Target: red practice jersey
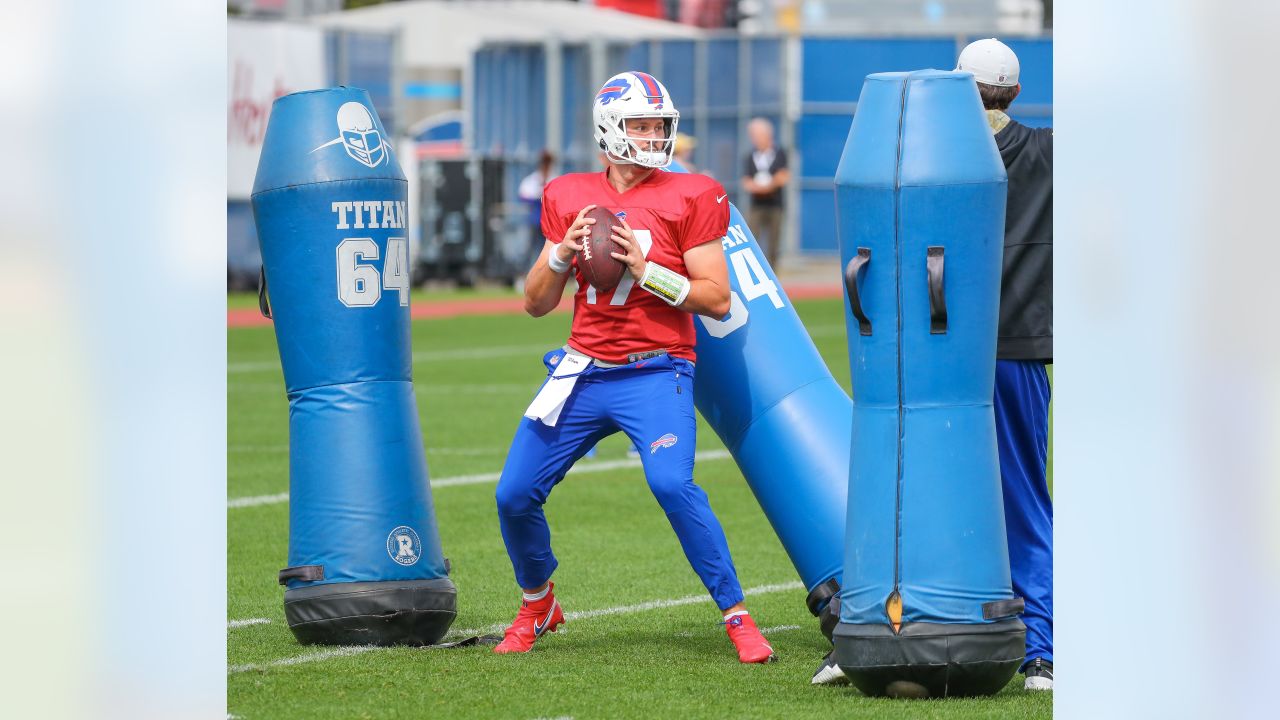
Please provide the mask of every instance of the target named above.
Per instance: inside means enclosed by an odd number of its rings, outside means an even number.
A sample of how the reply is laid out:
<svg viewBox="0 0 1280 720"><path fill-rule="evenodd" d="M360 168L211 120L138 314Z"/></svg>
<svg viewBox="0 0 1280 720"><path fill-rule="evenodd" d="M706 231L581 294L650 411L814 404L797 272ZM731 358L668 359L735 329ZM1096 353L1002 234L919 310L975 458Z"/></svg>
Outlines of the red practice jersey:
<svg viewBox="0 0 1280 720"><path fill-rule="evenodd" d="M646 258L687 277L688 273L682 254L690 248L723 238L728 233L729 205L725 191L718 181L706 176L657 170L639 185L619 194L609 183L604 172L566 174L546 185L543 196L542 232L551 242L560 243L581 209L592 203L622 216L634 232ZM578 286L574 299L574 310L569 345L578 351L607 362L624 363L628 355L663 348L676 357L695 360L693 315L670 305L654 295L638 287L628 271L613 292L597 292L585 280L574 258L574 271Z"/></svg>

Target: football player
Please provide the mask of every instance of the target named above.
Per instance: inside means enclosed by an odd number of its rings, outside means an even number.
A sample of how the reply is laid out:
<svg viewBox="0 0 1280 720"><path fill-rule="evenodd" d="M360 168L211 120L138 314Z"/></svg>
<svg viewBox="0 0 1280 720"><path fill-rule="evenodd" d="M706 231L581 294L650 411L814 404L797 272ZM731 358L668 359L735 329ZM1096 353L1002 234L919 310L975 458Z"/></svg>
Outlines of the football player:
<svg viewBox="0 0 1280 720"><path fill-rule="evenodd" d="M557 566L543 507L552 489L579 458L603 438L621 431L639 448L647 482L673 528L688 559L715 602L742 663L769 662L775 655L743 604L744 597L723 531L703 490L693 480L696 423L693 390L695 365L693 313L722 318L730 309L730 285L720 240L728 231L729 207L724 187L707 176L669 172L679 114L663 84L644 72L626 72L611 78L597 94L593 103L594 137L605 159L604 172L566 174L545 186L541 227L547 240L525 283L525 307L530 316L541 317L557 307L571 274L577 281L568 343L545 354L548 378L518 425L496 492L501 532L523 594L523 603L495 653L528 652L538 637L565 622L550 579ZM619 220L612 257L627 267L620 283L612 291L599 291L585 281L577 255L596 220L585 216L595 207L609 208Z"/></svg>

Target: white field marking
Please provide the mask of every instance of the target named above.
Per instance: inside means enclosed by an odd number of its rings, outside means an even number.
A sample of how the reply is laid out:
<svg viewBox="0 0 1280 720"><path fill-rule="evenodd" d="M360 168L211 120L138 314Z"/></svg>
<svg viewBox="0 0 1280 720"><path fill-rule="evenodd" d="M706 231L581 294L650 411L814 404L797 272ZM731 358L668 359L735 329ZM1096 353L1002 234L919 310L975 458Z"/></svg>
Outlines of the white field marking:
<svg viewBox="0 0 1280 720"><path fill-rule="evenodd" d="M650 601L638 604L564 613L566 621L595 618L596 617L625 614L631 614L658 609L696 604L712 601L707 594L699 594L673 599ZM795 581L785 583L762 585L744 590L744 595L749 596L804 588L803 582ZM506 624L498 624L479 629L466 629L454 631L461 637L487 634L506 629ZM776 630L797 628L800 626L781 626Z"/></svg>
<svg viewBox="0 0 1280 720"><path fill-rule="evenodd" d="M279 370L281 366L279 361L249 361L232 363L228 363L227 370L229 374L240 373L247 373L260 372L272 370Z"/></svg>
<svg viewBox="0 0 1280 720"><path fill-rule="evenodd" d="M544 353L556 346L552 343L500 346L413 352L412 359L414 364L455 360L493 359L524 356L537 353ZM280 369L278 358L267 361L252 361L229 363L227 367L228 373L249 373ZM536 358L532 358L530 367L537 367Z"/></svg>
<svg viewBox="0 0 1280 720"><path fill-rule="evenodd" d="M627 458L618 460L594 462L572 467L566 475L571 475L604 472L619 469L641 467L643 462L638 458ZM495 482L500 478L501 472L459 476L441 479L431 483L432 487L447 487ZM696 454L696 461L712 461L726 459L732 457L727 450L714 450Z"/></svg>
<svg viewBox="0 0 1280 720"><path fill-rule="evenodd" d="M432 383L425 382L415 384L415 391L425 395L491 395L534 394L538 388L538 382L477 384L461 383ZM283 384L278 382L258 382L238 381L228 385L228 392L239 392L256 393L260 392L279 393L283 392Z"/></svg>
<svg viewBox="0 0 1280 720"><path fill-rule="evenodd" d="M346 646L267 662L259 664L251 664L233 665L228 668L228 673L237 673L256 670L262 670L273 667L281 667L361 654L380 648L370 645Z"/></svg>
<svg viewBox="0 0 1280 720"><path fill-rule="evenodd" d="M575 620L622 614L632 614L649 610L712 602L706 593L674 599L652 601L631 605L566 613L566 620ZM234 673L300 664L359 654L373 650L384 649L375 646L344 647L256 664L233 665L228 668L228 673ZM805 588L802 582L796 581L763 585L744 590L744 595L750 596ZM464 637L489 633L504 629L506 625L497 625L482 629L467 629L450 631L449 637Z"/></svg>
<svg viewBox="0 0 1280 720"><path fill-rule="evenodd" d="M452 448L445 447L437 448L428 447L424 451L430 455L478 456L499 455L505 452L506 448L495 446L490 447ZM290 447L286 444L275 444L273 445L234 445L228 446L228 452L237 453L252 453L287 452Z"/></svg>
<svg viewBox="0 0 1280 720"><path fill-rule="evenodd" d="M282 503L287 502L289 498L288 492L271 495L255 496L233 498L228 501L228 508L230 509Z"/></svg>
<svg viewBox="0 0 1280 720"><path fill-rule="evenodd" d="M546 352L555 346L551 344L542 343L538 344L515 345L414 352L412 358L414 364L463 359L493 359L524 356L533 353ZM229 363L226 370L230 374L262 372L281 369L278 359ZM809 335L823 337L845 333L845 326L841 324L823 324L805 328Z"/></svg>
<svg viewBox="0 0 1280 720"><path fill-rule="evenodd" d="M759 629L762 634L767 635L779 632L802 629L801 626L793 625L783 625L764 628ZM690 638L700 635L710 634L710 630L696 634L690 631L684 631L675 633L675 637Z"/></svg>
<svg viewBox="0 0 1280 720"><path fill-rule="evenodd" d="M272 621L267 618L250 618L248 619L232 620L228 622L228 628L233 629L243 627L270 623Z"/></svg>
<svg viewBox="0 0 1280 720"><path fill-rule="evenodd" d="M806 327L807 333L812 337L828 337L845 334L847 328L842 324L825 324Z"/></svg>
<svg viewBox="0 0 1280 720"><path fill-rule="evenodd" d="M582 465L575 465L567 475L575 475L604 472L618 469L642 467L642 461L638 458L587 463ZM480 484L495 482L501 477L499 472L448 477L432 480L430 484L432 488L438 488ZM228 501L228 508L240 508L283 503L288 501L289 493L278 494L233 498ZM731 458L731 454L726 450L712 450L698 453L695 461L717 461Z"/></svg>

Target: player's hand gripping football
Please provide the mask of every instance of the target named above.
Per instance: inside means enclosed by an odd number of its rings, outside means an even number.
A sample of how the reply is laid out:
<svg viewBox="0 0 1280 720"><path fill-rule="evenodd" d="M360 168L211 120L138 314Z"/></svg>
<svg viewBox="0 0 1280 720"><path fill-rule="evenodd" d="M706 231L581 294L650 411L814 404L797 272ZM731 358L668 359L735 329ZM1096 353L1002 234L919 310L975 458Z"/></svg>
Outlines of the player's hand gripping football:
<svg viewBox="0 0 1280 720"><path fill-rule="evenodd" d="M596 221L592 218L587 218L586 215L597 206L593 204L583 207L567 231L561 243L553 249L561 260L567 263L571 261L575 255L583 249L584 239L590 235L591 227Z"/></svg>
<svg viewBox="0 0 1280 720"><path fill-rule="evenodd" d="M620 224L615 228L611 238L620 248L622 252L612 252L610 256L627 266L628 270L635 281L639 282L644 274L647 261L629 225L624 219L620 219Z"/></svg>

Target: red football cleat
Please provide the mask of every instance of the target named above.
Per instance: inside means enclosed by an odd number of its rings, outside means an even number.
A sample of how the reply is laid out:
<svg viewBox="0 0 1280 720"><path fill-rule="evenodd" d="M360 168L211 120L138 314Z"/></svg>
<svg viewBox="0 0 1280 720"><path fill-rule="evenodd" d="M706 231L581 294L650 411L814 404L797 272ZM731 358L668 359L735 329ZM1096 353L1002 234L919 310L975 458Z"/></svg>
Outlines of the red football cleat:
<svg viewBox="0 0 1280 720"><path fill-rule="evenodd" d="M493 648L495 653L521 653L530 651L537 638L547 631L554 632L565 620L563 612L553 593L554 584L552 583L546 596L542 599L534 602L524 601L511 626L506 629L503 641Z"/></svg>
<svg viewBox="0 0 1280 720"><path fill-rule="evenodd" d="M737 649L740 662L745 663L763 663L775 660L773 649L758 629L750 615L742 614L733 617L724 623L728 634Z"/></svg>

